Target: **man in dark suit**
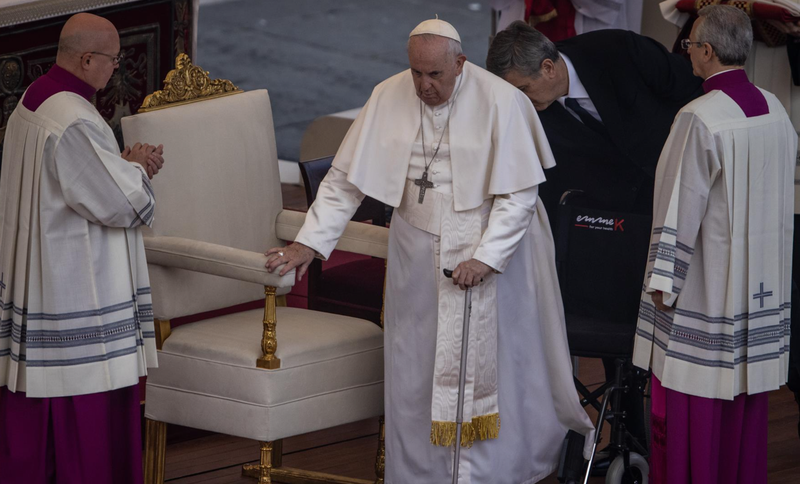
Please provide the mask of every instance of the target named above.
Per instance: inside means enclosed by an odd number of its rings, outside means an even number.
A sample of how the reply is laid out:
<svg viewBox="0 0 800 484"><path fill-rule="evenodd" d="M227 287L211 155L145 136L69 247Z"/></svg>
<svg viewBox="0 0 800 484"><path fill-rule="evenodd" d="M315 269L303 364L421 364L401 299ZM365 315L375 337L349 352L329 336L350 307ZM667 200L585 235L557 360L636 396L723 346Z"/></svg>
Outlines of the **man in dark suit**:
<svg viewBox="0 0 800 484"><path fill-rule="evenodd" d="M616 30L595 31L555 43L523 22L515 22L495 37L489 50L486 63L489 70L519 88L530 98L537 109L558 166L545 171L547 182L541 185L539 193L553 224L561 196L568 189L582 189L593 208L652 216L653 187L657 162L675 116L682 106L702 94L702 79L693 75L691 63L682 57L670 53L656 41L628 31ZM630 314L628 292L638 300L645 260L641 260L641 270L631 272L631 278L616 276L614 287L600 287L579 304L592 306L592 297L614 298L620 307L617 314ZM623 398L622 407L627 413L628 429L645 445L642 394L630 392ZM613 359L604 359L607 379L613 379L615 368ZM574 308L566 298L567 312L586 312L581 308Z"/></svg>
<svg viewBox="0 0 800 484"><path fill-rule="evenodd" d="M587 33L554 44L540 33L523 22L516 22L495 36L487 57L487 69L521 89L532 101L538 111L558 166L546 172L547 182L540 187L540 194L548 211L553 215L561 194L570 187L584 190L589 197L603 202L603 208L651 215L655 167L675 115L688 102L702 94L702 79L694 76L689 61L670 53L656 41L629 31L604 30Z"/></svg>

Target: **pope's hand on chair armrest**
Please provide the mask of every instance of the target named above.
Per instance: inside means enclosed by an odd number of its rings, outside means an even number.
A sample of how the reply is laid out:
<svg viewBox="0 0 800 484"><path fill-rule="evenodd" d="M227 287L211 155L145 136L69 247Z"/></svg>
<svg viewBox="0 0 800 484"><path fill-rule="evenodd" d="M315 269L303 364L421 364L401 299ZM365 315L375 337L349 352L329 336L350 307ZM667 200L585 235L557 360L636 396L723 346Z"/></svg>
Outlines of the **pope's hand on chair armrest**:
<svg viewBox="0 0 800 484"><path fill-rule="evenodd" d="M189 270L204 273L280 288L293 286L295 277L294 270L280 277L277 272L273 274L269 273L264 266L268 258L260 253L200 241L177 237L155 236L144 238L147 259L150 264Z"/></svg>
<svg viewBox="0 0 800 484"><path fill-rule="evenodd" d="M277 247L269 249L265 254L268 259L265 265L268 272L273 273L280 268L277 273L281 276L287 274L290 270L295 269L297 274L297 280L301 281L309 266L316 256L316 251L300 243L295 242L285 247Z"/></svg>

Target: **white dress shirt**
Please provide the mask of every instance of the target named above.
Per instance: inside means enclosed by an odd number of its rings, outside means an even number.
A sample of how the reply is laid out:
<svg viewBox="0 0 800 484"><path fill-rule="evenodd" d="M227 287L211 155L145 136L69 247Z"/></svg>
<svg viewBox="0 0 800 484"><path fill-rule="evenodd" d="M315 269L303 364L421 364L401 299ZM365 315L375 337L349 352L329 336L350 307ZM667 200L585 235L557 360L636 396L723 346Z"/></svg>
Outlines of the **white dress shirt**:
<svg viewBox="0 0 800 484"><path fill-rule="evenodd" d="M565 62L568 71L569 83L568 95L559 98L558 102L562 104L568 112L580 120L579 115L565 106L565 99L569 97L575 99L581 107L582 107L596 119L601 122L603 122L596 108L584 86L578 76L570 59L563 53L559 53Z"/></svg>

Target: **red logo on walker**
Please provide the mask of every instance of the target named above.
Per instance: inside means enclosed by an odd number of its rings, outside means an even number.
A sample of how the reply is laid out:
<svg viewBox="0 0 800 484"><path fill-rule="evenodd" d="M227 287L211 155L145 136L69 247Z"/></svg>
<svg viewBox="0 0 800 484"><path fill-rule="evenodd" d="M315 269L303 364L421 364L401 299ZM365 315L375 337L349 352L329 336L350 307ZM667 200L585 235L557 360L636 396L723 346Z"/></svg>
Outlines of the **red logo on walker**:
<svg viewBox="0 0 800 484"><path fill-rule="evenodd" d="M598 217L594 217L586 215L577 215L575 222L575 227L585 228L593 230L616 231L624 232L624 219Z"/></svg>

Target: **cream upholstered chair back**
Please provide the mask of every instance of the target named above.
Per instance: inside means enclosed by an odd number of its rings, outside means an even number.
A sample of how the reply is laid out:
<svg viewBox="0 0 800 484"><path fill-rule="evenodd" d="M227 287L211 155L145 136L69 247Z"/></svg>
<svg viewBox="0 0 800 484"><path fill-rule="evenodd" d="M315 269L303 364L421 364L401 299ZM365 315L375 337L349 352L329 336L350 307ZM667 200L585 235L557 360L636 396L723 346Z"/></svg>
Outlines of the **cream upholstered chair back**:
<svg viewBox="0 0 800 484"><path fill-rule="evenodd" d="M151 111L121 119L125 140L147 140L164 145L165 166L153 180L156 202L155 220L150 235L179 237L257 252L261 252L280 244L275 232L276 216L283 209L270 98L265 89L213 98ZM152 287L155 318L167 320L264 298L264 286L206 274L151 264L149 268Z"/></svg>

